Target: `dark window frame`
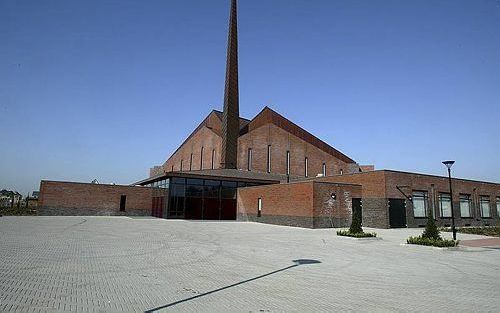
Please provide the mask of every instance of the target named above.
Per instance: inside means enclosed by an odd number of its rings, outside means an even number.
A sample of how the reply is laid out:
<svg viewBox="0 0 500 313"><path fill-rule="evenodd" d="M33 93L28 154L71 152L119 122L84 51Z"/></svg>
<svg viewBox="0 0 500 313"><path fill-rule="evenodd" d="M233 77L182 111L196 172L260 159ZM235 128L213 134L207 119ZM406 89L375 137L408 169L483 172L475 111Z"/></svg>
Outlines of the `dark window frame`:
<svg viewBox="0 0 500 313"><path fill-rule="evenodd" d="M272 167L272 163L271 165L272 159L271 161L272 155L272 150L271 145L268 145L267 152L267 173L271 173Z"/></svg>
<svg viewBox="0 0 500 313"><path fill-rule="evenodd" d="M253 153L252 148L248 148L247 157L247 169L248 171L252 171L253 155Z"/></svg>
<svg viewBox="0 0 500 313"><path fill-rule="evenodd" d="M288 149L286 152L286 174L289 175L290 175L291 171L291 167L290 152Z"/></svg>
<svg viewBox="0 0 500 313"><path fill-rule="evenodd" d="M214 148L212 151L211 169L215 169L215 161L216 151Z"/></svg>
<svg viewBox="0 0 500 313"><path fill-rule="evenodd" d="M257 201L257 217L261 217L262 215L262 199L260 196Z"/></svg>
<svg viewBox="0 0 500 313"><path fill-rule="evenodd" d="M429 192L425 190L413 190L412 193L412 199L413 215L415 219L421 218L425 219L428 218L429 208ZM415 216L415 208L414 201L416 198L419 199L423 198L424 200L424 216ZM423 196L417 195L419 194L423 194Z"/></svg>
<svg viewBox="0 0 500 313"><path fill-rule="evenodd" d="M203 156L204 148L202 145L200 152L200 170L203 170Z"/></svg>
<svg viewBox="0 0 500 313"><path fill-rule="evenodd" d="M309 177L308 168L308 157L305 157L304 162L304 173L305 177Z"/></svg>
<svg viewBox="0 0 500 313"><path fill-rule="evenodd" d="M439 204L440 218L450 218L452 217L452 213L451 212L452 208L451 202L453 201L452 199L452 195L448 192L439 192L438 197ZM448 216L444 216L443 213L443 207L442 205L444 201L442 201L447 199L451 200L450 201L450 215Z"/></svg>
<svg viewBox="0 0 500 313"><path fill-rule="evenodd" d="M480 195L479 198L479 204L480 214L481 218L486 219L490 219L492 218L491 201L491 197L487 195ZM488 203L488 206L489 216L484 216L483 211L482 203ZM483 200L486 199L488 200Z"/></svg>
<svg viewBox="0 0 500 313"><path fill-rule="evenodd" d="M459 196L459 205L460 217L463 218L473 218L473 214L472 205L473 203L472 198L472 194L460 193ZM468 216L463 216L462 213L462 203L464 203L467 201L469 207L469 211Z"/></svg>

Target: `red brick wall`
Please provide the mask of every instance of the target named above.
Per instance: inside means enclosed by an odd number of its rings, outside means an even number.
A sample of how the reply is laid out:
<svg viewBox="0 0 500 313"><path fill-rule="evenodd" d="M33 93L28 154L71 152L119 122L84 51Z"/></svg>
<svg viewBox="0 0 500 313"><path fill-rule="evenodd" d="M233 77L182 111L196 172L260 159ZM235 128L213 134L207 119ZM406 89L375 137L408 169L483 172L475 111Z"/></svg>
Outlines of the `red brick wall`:
<svg viewBox="0 0 500 313"><path fill-rule="evenodd" d="M366 226L383 227L389 227L389 221L387 199L406 199L407 204L406 211L408 227L415 227L425 225L425 220L414 218L412 204L395 186L400 186L404 193L411 198L413 191L427 191L429 198L428 205L429 209L434 209L439 225L447 225L451 222L449 218L440 219L439 198L439 193L449 193L449 187L448 178L422 174L391 171L376 171L370 172L316 179L320 181L351 183L362 185L363 203L363 210L368 209L368 221L363 215L363 222ZM500 197L500 184L482 182L459 179L453 179L453 199L454 209L457 225L493 225L500 222L496 205L496 197ZM459 198L460 193L472 195L472 218L461 218ZM481 218L479 203L480 196L489 196L491 218Z"/></svg>
<svg viewBox="0 0 500 313"><path fill-rule="evenodd" d="M286 174L286 152L290 150L290 168L292 176L305 176L305 157L308 157L308 171L309 177L314 177L318 174L322 173L322 164L326 162L327 170L327 175L340 174L341 169L345 173L349 173L349 168L348 164L305 141L272 124L266 124L258 128L254 129L239 138L238 157L238 168L246 170L248 167L248 148L252 149L253 160L252 169L256 171L267 172L268 145L271 145L271 173Z"/></svg>
<svg viewBox="0 0 500 313"><path fill-rule="evenodd" d="M183 171L189 171L190 167L191 154L193 155L192 164L192 170L200 170L201 162L201 150L203 146L203 169L211 169L212 163L212 152L215 148L216 154L215 152L214 167L215 169L220 168L220 155L222 143L222 138L212 130L204 126L198 131L187 141L177 151L163 166L164 172L170 172L173 165L174 171L181 171L181 159L183 162Z"/></svg>
<svg viewBox="0 0 500 313"><path fill-rule="evenodd" d="M40 187L39 206L46 210L50 209L61 213L61 215L70 215L71 211L80 215L90 215L85 212L93 213L97 215L129 214L134 215L143 215L151 212L152 198L152 189L146 187L124 186L82 183L47 181L42 181ZM119 213L121 195L127 195L125 213Z"/></svg>
<svg viewBox="0 0 500 313"><path fill-rule="evenodd" d="M325 163L327 175L347 173L360 168L348 158L311 135L296 126L290 128L291 122L281 118L285 123L284 127L288 125L290 129L294 129L312 141L307 141L274 124L272 118L278 118L277 115L269 114L252 122L247 133L240 136L238 140L238 169L248 170L248 148L252 149L253 156L251 169L254 171L267 172L267 146L271 144L271 173L286 174L287 151L290 151L290 171L292 176L305 176L305 158L308 157L308 177L314 177L323 172L323 163ZM203 169L210 169L212 162L212 152L215 148L214 168L220 168L220 159L222 142L221 133L221 121L213 111L161 167L153 167L150 171L150 176L158 175L164 172L181 171L181 160L183 171L196 170L201 170L201 150L203 146ZM318 144L322 149L312 144L311 142Z"/></svg>
<svg viewBox="0 0 500 313"><path fill-rule="evenodd" d="M262 215L272 215L283 216L288 215L292 216L313 217L313 182L303 182L305 183L280 184L243 188L238 188L238 214L244 214L257 215L258 198L262 198Z"/></svg>
<svg viewBox="0 0 500 313"><path fill-rule="evenodd" d="M276 224L314 228L333 227L344 227L349 225L352 214L352 198L361 198L361 186L315 182L309 181L286 184L282 184L243 188L238 188L238 215L240 220L248 220ZM257 218L258 204L258 198L262 198L262 216ZM332 193L336 193L336 199L332 198Z"/></svg>
<svg viewBox="0 0 500 313"><path fill-rule="evenodd" d="M363 198L386 198L385 194L386 182L385 172L381 171L374 171L363 173L351 174L315 179L318 181L328 182L347 183L362 185Z"/></svg>
<svg viewBox="0 0 500 313"><path fill-rule="evenodd" d="M496 197L500 197L500 184L482 182L459 179L452 179L453 192L452 199L454 206L454 214L457 219L459 225L469 224L474 225L479 225L488 224L493 225L500 222L497 212L496 203ZM427 191L429 198L428 204L430 209L434 206L436 217L440 218L439 199L439 193L449 193L449 182L447 177L443 177L412 173L408 173L391 171L384 171L386 178L386 182L387 198L405 198L396 188L396 186L408 186L401 189L406 195L411 196L414 190L419 191ZM472 218L468 219L461 219L460 212L460 194L469 194L472 198ZM490 196L490 210L491 218L482 219L479 206L479 202L480 196ZM411 225L413 216L412 203L407 200L407 216ZM414 224L423 224L423 222L414 221ZM446 218L443 223L451 223Z"/></svg>
<svg viewBox="0 0 500 313"><path fill-rule="evenodd" d="M351 185L315 182L314 187L314 216L323 217L330 216L330 210L333 209L333 216L338 219L350 219L352 216L352 198L362 198L362 188L358 185ZM336 194L336 199L332 202L332 194Z"/></svg>

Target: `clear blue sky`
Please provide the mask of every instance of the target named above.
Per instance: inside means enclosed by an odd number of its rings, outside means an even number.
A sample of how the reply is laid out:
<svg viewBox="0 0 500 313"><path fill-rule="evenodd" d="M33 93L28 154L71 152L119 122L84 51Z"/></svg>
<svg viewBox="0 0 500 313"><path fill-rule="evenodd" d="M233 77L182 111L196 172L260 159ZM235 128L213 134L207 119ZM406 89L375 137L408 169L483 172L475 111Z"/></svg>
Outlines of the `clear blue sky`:
<svg viewBox="0 0 500 313"><path fill-rule="evenodd" d="M268 105L362 164L373 164L380 168L446 174L442 159L456 159L454 173L460 177L500 182L500 0L431 0L427 1L239 0L240 50L240 110L243 117L252 117ZM163 162L210 111L222 108L229 0L93 1L39 1L1 0L0 8L0 188L16 189L25 194L38 188L41 179L68 180L89 182L96 177L101 182L129 183L147 177L149 167Z"/></svg>

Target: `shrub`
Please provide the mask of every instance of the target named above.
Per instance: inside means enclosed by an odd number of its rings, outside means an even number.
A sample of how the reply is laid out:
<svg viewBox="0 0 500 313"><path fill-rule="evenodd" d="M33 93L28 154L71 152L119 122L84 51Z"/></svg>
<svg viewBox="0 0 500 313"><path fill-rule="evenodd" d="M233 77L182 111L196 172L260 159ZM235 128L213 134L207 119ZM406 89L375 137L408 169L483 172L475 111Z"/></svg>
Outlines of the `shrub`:
<svg viewBox="0 0 500 313"><path fill-rule="evenodd" d="M423 238L438 240L442 239L440 235L440 232L437 226L436 226L434 218L431 216L430 216L427 221L427 223L424 231L422 235L422 239Z"/></svg>
<svg viewBox="0 0 500 313"><path fill-rule="evenodd" d="M464 227L456 228L457 232L462 233L473 234L489 236L500 237L500 226L485 226L483 227ZM447 232L451 232L451 228L443 228L442 230Z"/></svg>
<svg viewBox="0 0 500 313"><path fill-rule="evenodd" d="M378 235L375 233L370 233L360 232L354 233L349 230L341 230L337 231L337 233L338 236L345 236L357 238L362 238L375 237Z"/></svg>
<svg viewBox="0 0 500 313"><path fill-rule="evenodd" d="M407 239L407 243L410 244L414 244L427 246L444 247L454 247L458 245L458 241L441 239L442 238L438 239L427 238L422 236L417 236L419 237L411 237Z"/></svg>

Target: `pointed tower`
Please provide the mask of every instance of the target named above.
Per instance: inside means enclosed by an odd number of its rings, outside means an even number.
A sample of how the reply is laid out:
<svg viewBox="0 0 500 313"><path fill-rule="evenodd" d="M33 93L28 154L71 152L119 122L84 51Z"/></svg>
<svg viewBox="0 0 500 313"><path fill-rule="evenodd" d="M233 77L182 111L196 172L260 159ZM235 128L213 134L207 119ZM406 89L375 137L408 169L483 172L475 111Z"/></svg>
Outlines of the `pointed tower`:
<svg viewBox="0 0 500 313"><path fill-rule="evenodd" d="M221 167L225 169L237 169L237 160L239 129L239 94L238 71L238 46L237 13L237 0L231 0L231 5L228 40L226 69L224 103L222 127L222 142Z"/></svg>

